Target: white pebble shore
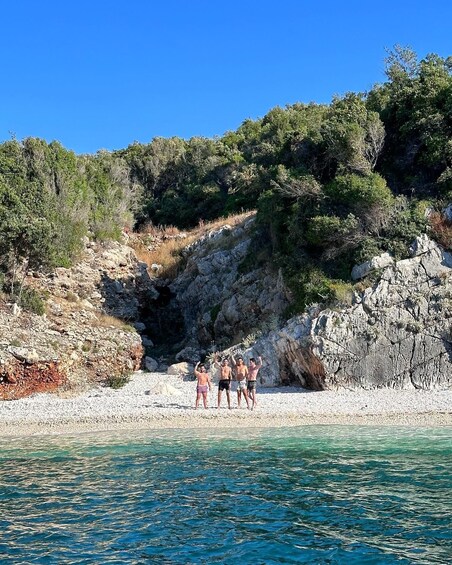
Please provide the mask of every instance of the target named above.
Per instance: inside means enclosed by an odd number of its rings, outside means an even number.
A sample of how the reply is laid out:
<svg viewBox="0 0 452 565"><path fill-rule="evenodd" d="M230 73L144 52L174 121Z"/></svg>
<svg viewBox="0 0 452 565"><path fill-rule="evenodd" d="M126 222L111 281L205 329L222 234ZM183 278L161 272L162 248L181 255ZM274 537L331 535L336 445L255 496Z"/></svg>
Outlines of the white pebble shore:
<svg viewBox="0 0 452 565"><path fill-rule="evenodd" d="M216 409L218 388L215 384L208 396L209 407L206 411L201 402L198 410L194 410L196 383L160 373L136 372L129 383L121 389L97 388L75 397L62 398L54 394L37 394L21 400L0 402L0 436L21 436L118 430L166 428L226 428L232 425L250 427L275 427L331 424L437 426L452 426L452 390L432 391L383 389L368 391L330 391L314 392L292 387L268 388L258 387L257 395L258 405L253 411L247 409L243 399L241 408L237 409L237 396L235 392L231 393L232 409L228 411L225 392L220 409ZM173 388L173 394L162 394L166 384Z"/></svg>

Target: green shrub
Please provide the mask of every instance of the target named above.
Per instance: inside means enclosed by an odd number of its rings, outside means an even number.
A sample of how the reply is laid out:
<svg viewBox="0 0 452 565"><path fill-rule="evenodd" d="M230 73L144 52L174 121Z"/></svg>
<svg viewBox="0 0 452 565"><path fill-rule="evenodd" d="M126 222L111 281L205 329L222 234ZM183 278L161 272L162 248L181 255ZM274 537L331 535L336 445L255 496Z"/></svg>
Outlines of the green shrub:
<svg viewBox="0 0 452 565"><path fill-rule="evenodd" d="M113 374L109 376L106 380L105 385L113 389L119 389L126 385L130 380L132 374L128 373L123 373L121 374Z"/></svg>
<svg viewBox="0 0 452 565"><path fill-rule="evenodd" d="M366 237L359 243L357 249L355 250L354 257L356 264L360 264L369 260L381 254L382 250L378 243L376 239L371 237Z"/></svg>
<svg viewBox="0 0 452 565"><path fill-rule="evenodd" d="M353 291L354 289L352 284L341 280L331 280L326 282L326 284L330 290L332 295L332 299L334 304L347 305L351 305L353 297Z"/></svg>
<svg viewBox="0 0 452 565"><path fill-rule="evenodd" d="M20 299L20 305L23 309L38 315L43 315L45 312L45 304L41 296L37 291L32 288L28 287L23 287Z"/></svg>
<svg viewBox="0 0 452 565"><path fill-rule="evenodd" d="M322 246L328 243L335 234L339 232L341 224L341 220L336 216L315 216L309 220L305 233L306 241L310 244L316 246Z"/></svg>
<svg viewBox="0 0 452 565"><path fill-rule="evenodd" d="M292 293L293 299L292 303L286 313L289 316L303 312L306 306L315 303L322 303L329 302L334 299L334 292L329 285L329 280L322 269L310 265L299 271L289 275L287 278L287 283Z"/></svg>
<svg viewBox="0 0 452 565"><path fill-rule="evenodd" d="M305 237L307 242L312 245L321 247L331 244L341 244L345 236L356 230L359 226L359 222L353 214L349 214L344 220L336 216L315 216L310 219L305 232Z"/></svg>
<svg viewBox="0 0 452 565"><path fill-rule="evenodd" d="M377 205L385 207L389 205L393 200L393 196L384 179L378 173L374 173L364 176L353 174L338 176L324 187L324 191L331 199L335 203L345 204L353 209L368 208Z"/></svg>

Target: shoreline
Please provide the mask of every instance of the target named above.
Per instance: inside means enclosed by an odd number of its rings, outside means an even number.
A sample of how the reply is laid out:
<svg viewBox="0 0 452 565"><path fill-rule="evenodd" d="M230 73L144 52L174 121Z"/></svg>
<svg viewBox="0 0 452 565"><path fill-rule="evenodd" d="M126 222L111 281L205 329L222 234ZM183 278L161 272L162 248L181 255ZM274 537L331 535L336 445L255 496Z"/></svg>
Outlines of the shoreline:
<svg viewBox="0 0 452 565"><path fill-rule="evenodd" d="M244 403L238 410L236 392L231 392L232 410L228 409L224 392L220 409L216 409L217 389L215 385L209 395L209 407L206 411L203 407L194 410L195 382L160 373L149 373L137 372L126 386L118 390L106 388L96 388L78 396L63 398L50 394L40 394L14 401L4 401L0 403L0 437L23 437L96 432L166 429L274 428L330 425L436 427L452 427L452 390L432 391L379 389L368 391L329 391L315 392L293 387L284 387L271 389L258 387L258 404L254 411L247 410Z"/></svg>
<svg viewBox="0 0 452 565"><path fill-rule="evenodd" d="M46 422L34 422L30 424L14 424L1 430L0 438L27 437L65 435L72 435L92 433L141 431L183 429L227 429L236 424L246 424L246 428L287 428L309 426L413 427L429 428L438 427L452 427L452 414L421 413L419 414L403 414L383 415L379 414L359 416L355 415L333 415L283 416L270 418L266 415L252 420L232 417L200 418L192 419L181 417L168 417L133 420L78 421L66 422L60 421L52 423Z"/></svg>

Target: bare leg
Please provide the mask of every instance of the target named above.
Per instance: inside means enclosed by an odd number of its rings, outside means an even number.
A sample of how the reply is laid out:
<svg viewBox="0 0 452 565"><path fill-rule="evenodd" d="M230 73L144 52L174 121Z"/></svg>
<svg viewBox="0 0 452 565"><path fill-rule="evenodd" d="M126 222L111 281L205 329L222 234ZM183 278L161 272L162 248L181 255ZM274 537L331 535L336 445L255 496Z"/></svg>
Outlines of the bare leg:
<svg viewBox="0 0 452 565"><path fill-rule="evenodd" d="M227 401L228 403L228 408L231 409L231 405L230 392L229 390L226 390Z"/></svg>
<svg viewBox="0 0 452 565"><path fill-rule="evenodd" d="M240 408L241 402L241 391L239 388L237 391L237 396L238 408Z"/></svg>
<svg viewBox="0 0 452 565"><path fill-rule="evenodd" d="M203 398L204 408L207 409L207 392L203 393L202 392Z"/></svg>
<svg viewBox="0 0 452 565"><path fill-rule="evenodd" d="M247 406L248 410L250 407L249 402L248 393L246 389L243 390L245 391L243 391Z"/></svg>
<svg viewBox="0 0 452 565"><path fill-rule="evenodd" d="M197 393L196 401L195 405L195 409L199 408L198 407L201 396L201 393Z"/></svg>
<svg viewBox="0 0 452 565"><path fill-rule="evenodd" d="M218 390L218 397L217 408L220 408L221 398L221 392L223 391Z"/></svg>
<svg viewBox="0 0 452 565"><path fill-rule="evenodd" d="M252 411L254 408L256 404L257 406L255 395L255 389L251 389L249 395L252 401Z"/></svg>

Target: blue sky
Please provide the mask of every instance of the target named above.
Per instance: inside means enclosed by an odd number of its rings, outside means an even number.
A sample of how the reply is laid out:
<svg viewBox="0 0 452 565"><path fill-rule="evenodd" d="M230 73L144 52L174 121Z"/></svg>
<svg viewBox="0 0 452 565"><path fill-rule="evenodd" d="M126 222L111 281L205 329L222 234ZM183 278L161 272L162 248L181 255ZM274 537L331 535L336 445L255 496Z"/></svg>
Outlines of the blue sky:
<svg viewBox="0 0 452 565"><path fill-rule="evenodd" d="M120 0L58 0L18 0L3 3L0 20L0 45L2 54L0 100L0 141L31 136L58 141L78 153L93 153L101 149L121 149L136 141L147 143L155 136L212 137L237 128L244 119L261 117L274 106L303 102L329 103L333 95L368 90L376 83L385 81L384 68L385 50L399 44L412 47L421 59L430 52L445 57L452 55L452 3L447 0L357 2L276 0Z"/></svg>

